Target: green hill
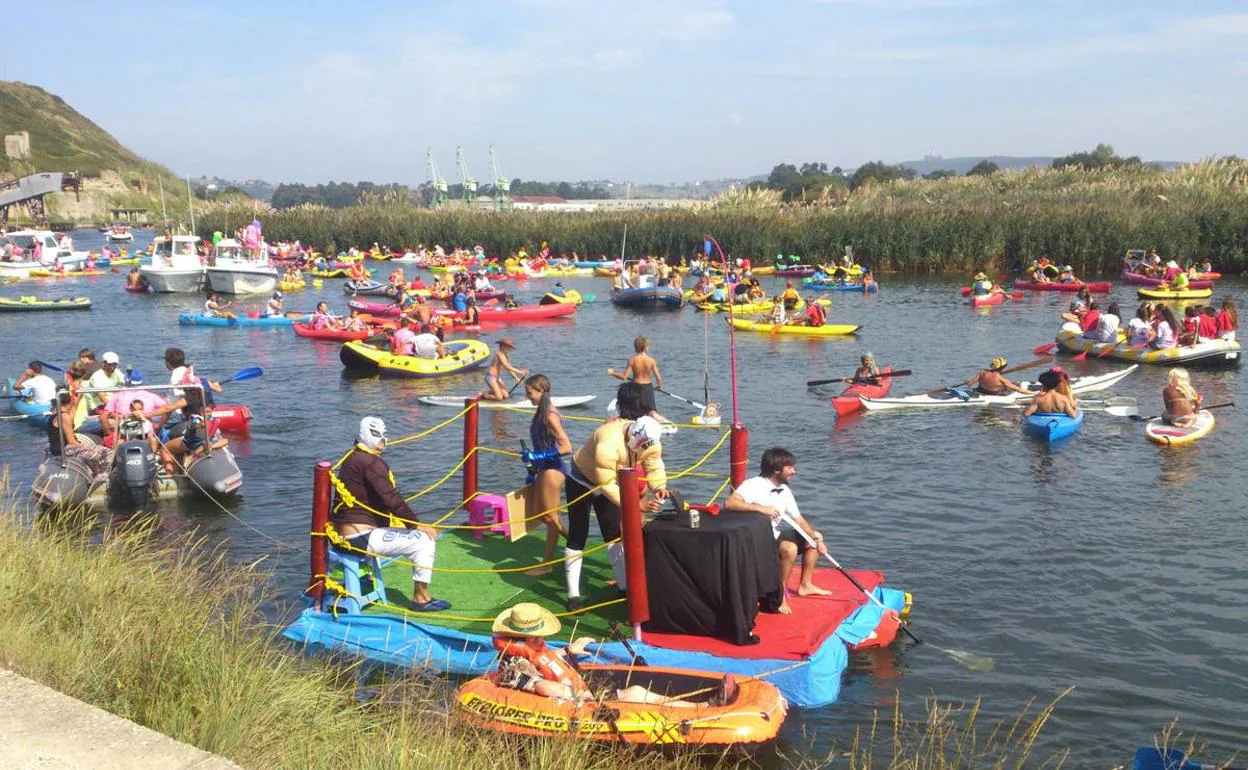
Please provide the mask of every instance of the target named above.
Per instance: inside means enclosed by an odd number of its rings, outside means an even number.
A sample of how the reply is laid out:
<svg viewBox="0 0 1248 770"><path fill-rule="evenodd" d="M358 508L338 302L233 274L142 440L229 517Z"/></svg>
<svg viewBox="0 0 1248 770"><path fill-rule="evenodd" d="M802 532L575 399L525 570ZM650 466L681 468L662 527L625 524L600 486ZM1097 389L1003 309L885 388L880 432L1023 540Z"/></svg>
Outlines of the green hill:
<svg viewBox="0 0 1248 770"><path fill-rule="evenodd" d="M72 193L54 196L50 202L51 218L80 222L105 220L111 207L147 208L153 219L159 219L161 210L159 187L165 188L170 218L179 221L185 218L186 207L185 182L166 167L146 160L122 145L105 130L81 114L59 97L39 87L16 81L0 81L0 135L28 131L31 155L25 159L11 159L0 151L0 179L10 175L17 177L44 171L80 172L84 180L83 193L76 199Z"/></svg>

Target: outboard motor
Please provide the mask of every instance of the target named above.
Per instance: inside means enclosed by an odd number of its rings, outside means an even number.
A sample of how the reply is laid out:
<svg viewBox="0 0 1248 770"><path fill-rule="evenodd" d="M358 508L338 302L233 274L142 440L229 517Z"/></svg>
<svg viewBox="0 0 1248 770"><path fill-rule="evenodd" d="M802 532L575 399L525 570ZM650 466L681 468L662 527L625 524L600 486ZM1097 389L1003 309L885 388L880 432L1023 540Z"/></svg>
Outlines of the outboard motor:
<svg viewBox="0 0 1248 770"><path fill-rule="evenodd" d="M41 510L69 510L84 504L88 496L94 475L86 464L75 458L65 458L50 456L41 463L31 487L31 496Z"/></svg>
<svg viewBox="0 0 1248 770"><path fill-rule="evenodd" d="M112 471L110 478L110 495L115 501L141 509L149 502L157 473L157 464L156 457L146 440L133 439L123 442L115 453Z"/></svg>

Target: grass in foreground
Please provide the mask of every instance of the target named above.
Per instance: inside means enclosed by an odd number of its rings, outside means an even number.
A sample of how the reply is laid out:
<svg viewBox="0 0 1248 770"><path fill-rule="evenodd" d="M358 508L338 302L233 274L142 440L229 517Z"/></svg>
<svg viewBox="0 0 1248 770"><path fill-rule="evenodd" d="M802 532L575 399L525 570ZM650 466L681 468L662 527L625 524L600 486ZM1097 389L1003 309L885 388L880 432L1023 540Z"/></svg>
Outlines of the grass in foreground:
<svg viewBox="0 0 1248 770"><path fill-rule="evenodd" d="M376 698L360 703L355 666L292 652L257 610L266 578L253 567L230 566L218 554L204 554L195 542L158 544L145 528L132 526L125 532L92 533L93 520L26 527L11 503L0 514L0 594L6 597L6 622L0 625L0 665L168 735L252 767L340 768L344 767L481 768L688 768L726 765L859 768L1058 767L1065 757L1033 757L1033 744L1057 701L1030 717L1026 709L1014 722L997 725L986 739L976 734L977 706L961 710L933 703L925 719L909 723L898 710L859 732L852 745L811 754L814 736L798 736L776 752L750 758L648 753L558 740L532 740L467 728L451 715L445 682L412 676L385 684Z"/></svg>

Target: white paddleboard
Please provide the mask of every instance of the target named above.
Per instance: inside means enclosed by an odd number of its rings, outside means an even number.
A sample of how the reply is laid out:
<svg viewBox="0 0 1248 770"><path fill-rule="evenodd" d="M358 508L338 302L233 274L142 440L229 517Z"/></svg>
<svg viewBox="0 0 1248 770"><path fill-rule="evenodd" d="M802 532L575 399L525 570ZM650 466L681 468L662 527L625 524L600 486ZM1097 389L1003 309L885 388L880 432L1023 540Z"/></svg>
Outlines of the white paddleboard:
<svg viewBox="0 0 1248 770"><path fill-rule="evenodd" d="M482 399L479 403L480 408L503 408L533 410L537 408L525 398L502 401L494 401ZM417 401L428 405L463 408L465 399L469 396L420 396ZM596 398L593 394L583 396L556 396L551 398L552 405L557 408L573 407L585 405Z"/></svg>

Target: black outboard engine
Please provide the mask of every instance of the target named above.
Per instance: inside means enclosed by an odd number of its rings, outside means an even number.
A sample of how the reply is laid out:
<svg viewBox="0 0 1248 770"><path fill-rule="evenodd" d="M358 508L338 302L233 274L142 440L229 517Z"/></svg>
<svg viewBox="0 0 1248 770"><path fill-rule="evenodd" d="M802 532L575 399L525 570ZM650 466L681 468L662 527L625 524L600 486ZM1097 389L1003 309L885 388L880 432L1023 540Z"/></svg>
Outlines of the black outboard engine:
<svg viewBox="0 0 1248 770"><path fill-rule="evenodd" d="M49 456L39 467L35 478L31 485L31 496L41 510L70 510L86 502L94 475L88 466L79 459Z"/></svg>
<svg viewBox="0 0 1248 770"><path fill-rule="evenodd" d="M143 507L149 502L157 473L157 459L148 442L140 438L124 441L116 451L110 479L110 496L118 503L131 506L137 509Z"/></svg>

